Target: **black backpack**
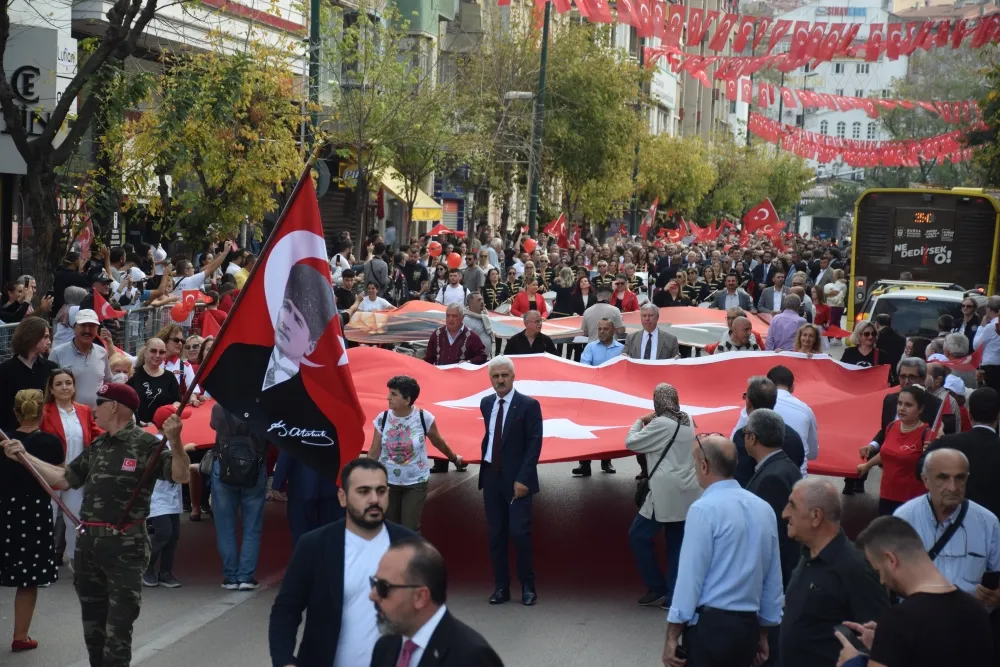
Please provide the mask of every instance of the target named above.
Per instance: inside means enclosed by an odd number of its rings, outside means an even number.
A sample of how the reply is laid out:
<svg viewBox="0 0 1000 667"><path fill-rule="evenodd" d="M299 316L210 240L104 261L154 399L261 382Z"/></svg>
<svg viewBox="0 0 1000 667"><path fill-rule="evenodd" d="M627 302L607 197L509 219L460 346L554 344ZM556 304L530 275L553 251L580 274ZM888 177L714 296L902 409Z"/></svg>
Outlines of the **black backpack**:
<svg viewBox="0 0 1000 667"><path fill-rule="evenodd" d="M259 441L250 431L246 424L233 418L228 411L224 411L224 415L231 434L218 442L216 456L220 464L219 475L222 482L229 485L244 488L253 488L257 485L261 466L263 461L259 454Z"/></svg>

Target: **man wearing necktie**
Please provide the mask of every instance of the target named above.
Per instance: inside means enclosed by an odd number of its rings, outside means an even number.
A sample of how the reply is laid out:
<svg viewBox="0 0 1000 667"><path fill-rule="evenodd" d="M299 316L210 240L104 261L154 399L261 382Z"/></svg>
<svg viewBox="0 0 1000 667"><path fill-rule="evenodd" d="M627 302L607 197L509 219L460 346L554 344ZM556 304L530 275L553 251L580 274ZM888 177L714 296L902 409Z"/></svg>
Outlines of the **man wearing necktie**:
<svg viewBox="0 0 1000 667"><path fill-rule="evenodd" d="M479 488L483 493L486 517L489 530L489 545L495 580L495 590L489 600L490 604L501 604L510 600L509 541L514 542L518 577L522 587L522 603L529 606L537 601L530 534L532 496L539 491L537 467L542 445L543 428L540 404L534 399L514 390L514 363L509 357L500 355L489 362L488 371L495 394L483 397L480 408L486 428L482 444L482 462L479 475Z"/></svg>
<svg viewBox="0 0 1000 667"><path fill-rule="evenodd" d="M480 634L454 617L446 605L447 577L443 557L430 543L419 536L395 542L382 557L375 576L371 578L370 600L375 604L379 626L383 633L374 646L370 667L503 667L501 659Z"/></svg>
<svg viewBox="0 0 1000 667"><path fill-rule="evenodd" d="M679 355L678 341L676 337L658 327L659 310L653 303L648 302L640 308L640 317L642 329L627 335L621 354L633 359L652 360L674 359ZM645 455L639 453L636 457L640 467L640 474L637 479L648 477L648 469Z"/></svg>

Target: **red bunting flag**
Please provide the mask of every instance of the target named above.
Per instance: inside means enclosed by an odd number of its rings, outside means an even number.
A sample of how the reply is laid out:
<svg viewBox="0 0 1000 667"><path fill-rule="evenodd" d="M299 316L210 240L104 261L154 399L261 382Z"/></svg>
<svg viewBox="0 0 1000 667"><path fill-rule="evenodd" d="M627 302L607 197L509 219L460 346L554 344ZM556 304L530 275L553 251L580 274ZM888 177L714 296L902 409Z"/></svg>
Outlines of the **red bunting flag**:
<svg viewBox="0 0 1000 667"><path fill-rule="evenodd" d="M869 33L868 40L865 46L865 60L869 62L873 62L877 61L882 49L884 24L880 23L873 23L869 25Z"/></svg>
<svg viewBox="0 0 1000 667"><path fill-rule="evenodd" d="M798 100L793 91L785 87L781 87L780 91L783 101L783 105L791 109L797 108L798 104Z"/></svg>
<svg viewBox="0 0 1000 667"><path fill-rule="evenodd" d="M745 77L740 80L740 101L750 104L753 100L752 83L748 77Z"/></svg>
<svg viewBox="0 0 1000 667"><path fill-rule="evenodd" d="M617 0L616 5L615 4L618 17L618 22L639 28L640 22L638 16L638 11L636 5L636 0Z"/></svg>
<svg viewBox="0 0 1000 667"><path fill-rule="evenodd" d="M886 30L886 53L889 60L898 60L901 51L903 27L902 23L889 23Z"/></svg>
<svg viewBox="0 0 1000 667"><path fill-rule="evenodd" d="M834 55L846 54L853 44L861 28L861 23L853 23L847 25L844 31L842 39L840 44L836 50Z"/></svg>
<svg viewBox="0 0 1000 667"><path fill-rule="evenodd" d="M780 19L775 22L768 44L767 53L770 53L778 42L788 33L792 26L792 21L783 19Z"/></svg>
<svg viewBox="0 0 1000 667"><path fill-rule="evenodd" d="M830 25L829 31L824 36L821 45L817 51L816 56L820 61L829 61L834 57L841 42L845 25L844 23L835 23Z"/></svg>
<svg viewBox="0 0 1000 667"><path fill-rule="evenodd" d="M561 213L557 219L549 223L544 230L544 233L556 238L557 246L564 249L568 249L569 245L569 236L568 227L566 220L565 213Z"/></svg>
<svg viewBox="0 0 1000 667"><path fill-rule="evenodd" d="M808 42L805 53L805 57L810 59L819 57L817 56L822 46L826 30L827 23L823 22L815 22L809 32Z"/></svg>
<svg viewBox="0 0 1000 667"><path fill-rule="evenodd" d="M796 21L793 28L791 45L789 53L792 60L797 61L804 58L809 41L809 35L810 23L807 21Z"/></svg>
<svg viewBox="0 0 1000 667"><path fill-rule="evenodd" d="M665 0L654 0L653 5L653 36L663 43L666 36L666 6L667 4Z"/></svg>
<svg viewBox="0 0 1000 667"><path fill-rule="evenodd" d="M636 26L637 30L637 35L641 38L650 38L654 35L653 15L652 0L635 0L634 6L637 12L638 25Z"/></svg>
<svg viewBox="0 0 1000 667"><path fill-rule="evenodd" d="M757 20L757 28L753 35L752 50L755 51L763 39L767 34L775 19L771 17L759 17Z"/></svg>
<svg viewBox="0 0 1000 667"><path fill-rule="evenodd" d="M733 53L742 53L753 36L754 30L754 23L757 17L746 15L740 16L735 39L733 45Z"/></svg>
<svg viewBox="0 0 1000 667"><path fill-rule="evenodd" d="M662 45L669 47L675 47L679 46L680 38L682 34L686 15L686 6L671 4L668 10L668 15L666 29L666 35Z"/></svg>
<svg viewBox="0 0 1000 667"><path fill-rule="evenodd" d="M725 94L728 101L737 101L738 97L738 87L736 79L731 79L726 81L726 90Z"/></svg>
<svg viewBox="0 0 1000 667"><path fill-rule="evenodd" d="M716 51L720 51L725 47L731 32L739 17L737 14L727 13L720 17L715 32L708 45L709 49Z"/></svg>
<svg viewBox="0 0 1000 667"><path fill-rule="evenodd" d="M563 13L567 13L572 10L572 2L569 0L552 0L553 5L556 11L561 14Z"/></svg>
<svg viewBox="0 0 1000 667"><path fill-rule="evenodd" d="M952 49L958 49L967 34L967 19L959 19L954 26L951 37L951 43Z"/></svg>
<svg viewBox="0 0 1000 667"><path fill-rule="evenodd" d="M578 6L580 2L584 2L588 5L589 13L588 20L600 23L614 23L614 18L607 0L577 0Z"/></svg>
<svg viewBox="0 0 1000 667"><path fill-rule="evenodd" d="M641 239L645 239L655 219L658 206L658 198L656 198L651 206L644 216L639 228L639 236Z"/></svg>

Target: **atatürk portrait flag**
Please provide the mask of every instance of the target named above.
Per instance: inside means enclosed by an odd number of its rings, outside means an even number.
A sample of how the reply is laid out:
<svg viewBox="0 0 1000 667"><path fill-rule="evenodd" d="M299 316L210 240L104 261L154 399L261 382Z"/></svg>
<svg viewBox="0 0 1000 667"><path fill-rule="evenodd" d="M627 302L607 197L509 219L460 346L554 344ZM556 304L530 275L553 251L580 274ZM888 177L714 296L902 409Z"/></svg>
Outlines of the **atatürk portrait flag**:
<svg viewBox="0 0 1000 667"><path fill-rule="evenodd" d="M202 372L201 384L223 408L248 424L252 431L334 480L343 464L361 454L364 418L349 368L345 342L334 300L330 270L315 191L308 170L300 180L221 331Z"/></svg>

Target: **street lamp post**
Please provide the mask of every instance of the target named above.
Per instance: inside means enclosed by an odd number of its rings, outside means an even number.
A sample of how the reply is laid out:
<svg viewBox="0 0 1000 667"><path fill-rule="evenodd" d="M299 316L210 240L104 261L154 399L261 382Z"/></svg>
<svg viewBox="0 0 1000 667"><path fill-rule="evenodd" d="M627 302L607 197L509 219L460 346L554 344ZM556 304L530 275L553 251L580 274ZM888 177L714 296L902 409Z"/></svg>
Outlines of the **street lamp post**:
<svg viewBox="0 0 1000 667"><path fill-rule="evenodd" d="M319 120L318 112L320 65L320 0L310 0L309 33L309 100L313 107L311 115L312 127L309 144L311 147L315 141Z"/></svg>
<svg viewBox="0 0 1000 667"><path fill-rule="evenodd" d="M544 104L551 7L551 0L545 0L545 6L540 61L539 79L537 96L535 100L534 120L532 138L532 160L529 213L528 218L528 234L532 235L536 234L540 174Z"/></svg>

